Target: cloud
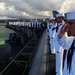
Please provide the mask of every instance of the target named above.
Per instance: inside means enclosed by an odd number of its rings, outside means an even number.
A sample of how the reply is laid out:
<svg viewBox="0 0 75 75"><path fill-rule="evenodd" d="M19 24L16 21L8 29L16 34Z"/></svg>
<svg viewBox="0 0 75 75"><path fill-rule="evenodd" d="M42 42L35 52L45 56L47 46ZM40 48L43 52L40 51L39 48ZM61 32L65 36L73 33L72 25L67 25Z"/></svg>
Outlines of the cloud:
<svg viewBox="0 0 75 75"><path fill-rule="evenodd" d="M61 8L60 11L61 12L65 13L68 12L75 10L74 4L75 6L75 0L65 0L65 2L63 3Z"/></svg>
<svg viewBox="0 0 75 75"><path fill-rule="evenodd" d="M75 3L75 1L73 0L68 0L70 1L66 0L0 0L0 19L1 17L5 18L3 17L8 18L43 18L52 16L52 11L55 10L59 11L60 12L65 12L70 11L75 9L74 5Z"/></svg>

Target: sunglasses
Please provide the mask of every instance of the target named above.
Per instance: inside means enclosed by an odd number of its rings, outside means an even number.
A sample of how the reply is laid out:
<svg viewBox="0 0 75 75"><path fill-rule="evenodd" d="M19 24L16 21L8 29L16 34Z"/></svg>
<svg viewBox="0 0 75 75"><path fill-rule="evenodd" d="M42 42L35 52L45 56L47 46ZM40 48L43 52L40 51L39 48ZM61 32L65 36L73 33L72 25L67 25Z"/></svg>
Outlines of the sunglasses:
<svg viewBox="0 0 75 75"><path fill-rule="evenodd" d="M56 17L56 19L61 18L63 17Z"/></svg>
<svg viewBox="0 0 75 75"><path fill-rule="evenodd" d="M61 18L63 17L59 17L57 18Z"/></svg>
<svg viewBox="0 0 75 75"><path fill-rule="evenodd" d="M73 25L75 23L71 22L65 22L71 25Z"/></svg>

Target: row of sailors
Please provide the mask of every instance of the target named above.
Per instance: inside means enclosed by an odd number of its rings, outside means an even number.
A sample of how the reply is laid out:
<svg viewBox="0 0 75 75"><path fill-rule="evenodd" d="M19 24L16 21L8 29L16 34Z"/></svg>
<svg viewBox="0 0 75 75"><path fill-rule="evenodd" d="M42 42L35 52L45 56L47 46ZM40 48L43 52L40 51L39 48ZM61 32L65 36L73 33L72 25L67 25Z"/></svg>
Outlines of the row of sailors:
<svg viewBox="0 0 75 75"><path fill-rule="evenodd" d="M56 74L57 75L62 75L62 71L63 57L63 48L58 44L57 37L59 33L61 28L64 24L65 23L64 20L64 15L62 14L56 14L56 18L53 18L53 17L49 19L49 21L47 25L48 30L49 34L49 37L50 41L49 39L50 46L50 50L51 54L56 54L56 72L55 70Z"/></svg>
<svg viewBox="0 0 75 75"><path fill-rule="evenodd" d="M47 24L47 28L49 33L49 37L50 41L49 41L51 49L50 50L51 54L55 54L56 56L56 72L55 70L56 74L57 75L75 75L75 11L71 11L73 12L67 12L64 17L64 14L56 14L56 17L54 18L50 18L48 23ZM63 62L63 55L65 49L67 52L65 58L64 65ZM69 33L70 36L68 36ZM65 22L64 20L65 17Z"/></svg>
<svg viewBox="0 0 75 75"><path fill-rule="evenodd" d="M41 28L41 24L43 23L40 22L9 22L8 25L13 25L24 26L37 28Z"/></svg>

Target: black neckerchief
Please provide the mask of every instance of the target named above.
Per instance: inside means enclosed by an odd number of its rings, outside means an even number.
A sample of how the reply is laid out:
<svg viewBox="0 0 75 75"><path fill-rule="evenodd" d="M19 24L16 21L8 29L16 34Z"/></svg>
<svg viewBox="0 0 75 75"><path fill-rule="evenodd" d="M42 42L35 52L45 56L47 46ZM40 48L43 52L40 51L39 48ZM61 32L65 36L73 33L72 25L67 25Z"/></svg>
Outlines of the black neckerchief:
<svg viewBox="0 0 75 75"><path fill-rule="evenodd" d="M62 23L59 24L55 27L51 29L54 30L56 29L56 33L58 30L60 25L61 27Z"/></svg>
<svg viewBox="0 0 75 75"><path fill-rule="evenodd" d="M49 29L51 29L51 25L49 25Z"/></svg>
<svg viewBox="0 0 75 75"><path fill-rule="evenodd" d="M70 73L72 61L72 57L74 52L75 47L74 46L75 39L74 39L72 44L68 52L67 57L67 69L69 69L69 73Z"/></svg>
<svg viewBox="0 0 75 75"><path fill-rule="evenodd" d="M52 24L49 24L49 29L51 29Z"/></svg>

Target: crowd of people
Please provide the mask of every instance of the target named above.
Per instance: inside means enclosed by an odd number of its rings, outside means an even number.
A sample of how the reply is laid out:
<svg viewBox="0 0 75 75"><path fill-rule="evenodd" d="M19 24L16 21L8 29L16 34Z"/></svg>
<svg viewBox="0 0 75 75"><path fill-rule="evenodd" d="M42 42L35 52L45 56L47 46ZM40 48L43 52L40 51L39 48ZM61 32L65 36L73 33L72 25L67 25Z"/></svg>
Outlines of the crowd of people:
<svg viewBox="0 0 75 75"><path fill-rule="evenodd" d="M8 22L7 22L6 26L13 26L11 25L15 26L19 26L20 27L21 26L31 28L40 28L38 29L45 27L46 27L47 22L45 21L27 21L29 22L24 21L26 22L22 21L24 22L12 21L14 22L10 21Z"/></svg>
<svg viewBox="0 0 75 75"><path fill-rule="evenodd" d="M64 14L61 14L59 13L55 15L57 16L49 18L49 21L47 23L47 28L49 36L49 37L50 51L49 49L50 54L55 54L56 58L56 71L55 69L56 75L75 75L75 68L74 70L75 62L75 57L74 59L75 55L75 11L70 11L72 12L68 12ZM65 59L64 60L64 65L63 63L64 51L66 51Z"/></svg>

